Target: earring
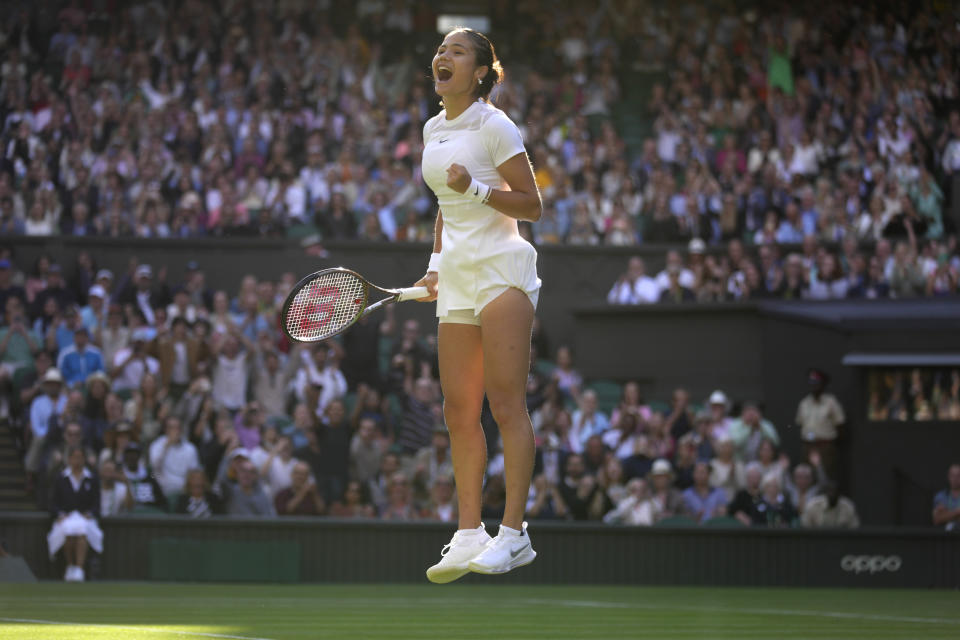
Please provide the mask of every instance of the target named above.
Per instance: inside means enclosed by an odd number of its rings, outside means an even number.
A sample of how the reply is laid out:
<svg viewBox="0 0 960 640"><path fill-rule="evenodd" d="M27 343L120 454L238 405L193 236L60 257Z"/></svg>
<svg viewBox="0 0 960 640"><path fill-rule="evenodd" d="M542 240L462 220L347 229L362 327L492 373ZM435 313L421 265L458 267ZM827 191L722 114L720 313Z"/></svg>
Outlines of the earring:
<svg viewBox="0 0 960 640"><path fill-rule="evenodd" d="M483 84L483 80L481 77L478 81L478 84L481 85Z"/></svg>

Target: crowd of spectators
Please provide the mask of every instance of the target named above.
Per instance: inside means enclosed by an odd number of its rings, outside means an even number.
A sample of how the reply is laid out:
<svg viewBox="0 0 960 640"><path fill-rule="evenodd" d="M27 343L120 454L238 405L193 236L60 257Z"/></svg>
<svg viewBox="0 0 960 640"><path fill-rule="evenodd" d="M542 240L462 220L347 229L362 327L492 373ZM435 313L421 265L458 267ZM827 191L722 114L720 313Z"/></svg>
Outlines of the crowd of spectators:
<svg viewBox="0 0 960 640"><path fill-rule="evenodd" d="M377 320L366 318L341 337L311 346L288 343L278 326L279 307L293 283L292 273L275 282L244 276L235 294L207 289L204 270L192 262L182 283L166 283L165 269L132 263L126 274L83 268L90 258L81 256L76 272L67 278L58 264L41 259L43 277L25 277L7 257L0 257L0 292L4 306L4 325L0 332L0 414L22 427L30 486L39 503L59 513L60 505L47 503L51 489L64 484L72 454L100 483L100 515L142 512L269 517L324 515L453 521L457 515L449 437L443 421L434 336L424 334L416 320L397 321L391 312ZM680 514L702 520L723 514L747 523L789 525L802 522L806 502L836 479L832 441L845 418L835 399L816 386L798 409L797 423L803 426L809 461L793 467L778 451L781 437L756 404L745 403L736 415L723 392L713 393L703 411L692 410L687 393L678 389L669 406L643 403L636 383L628 383L609 414L578 372L568 349L560 346L553 359L537 330L527 392L538 444L534 483L529 498L529 517L652 524ZM483 500L484 517L497 518L504 504L503 460L497 429L485 411L489 464ZM775 518L760 494L783 503ZM85 297L70 282L87 286Z"/></svg>
<svg viewBox="0 0 960 640"><path fill-rule="evenodd" d="M612 285L607 295L609 304L632 304L775 300L907 299L922 297L933 298L957 295L960 285L960 246L952 235L946 243L932 240L919 244L912 233L908 239L892 242L884 237L869 249L848 238L834 250L808 235L798 247L789 249L773 244L752 248L736 238L712 253L700 238L690 240L686 253L673 249L667 251L662 271L648 274L646 263L641 256L630 257L625 270Z"/></svg>
<svg viewBox="0 0 960 640"><path fill-rule="evenodd" d="M878 367L868 371L867 390L867 419L874 421L922 421L936 420L953 421L960 420L960 369L943 367L896 368Z"/></svg>
<svg viewBox="0 0 960 640"><path fill-rule="evenodd" d="M545 201L543 220L523 230L540 244L628 244L701 238L711 245L734 238L761 245L797 244L809 235L826 242L876 241L913 230L918 238L939 241L951 230L943 212L953 174L960 168L960 112L958 108L958 35L948 8L929 1L878 9L843 3L740 12L686 1L656 10L633 0L567 3L561 13L542 0L491 4L491 32L509 73L492 97L521 128ZM428 239L435 207L420 175L421 125L438 110L428 63L438 39L435 10L431 2L199 2L69 3L45 0L6 10L0 34L0 111L3 155L0 176L0 234L162 237L275 236L302 225L316 226L325 237L400 241ZM623 80L643 71L661 78L645 103ZM624 131L631 123L652 123L651 135L629 153Z"/></svg>
<svg viewBox="0 0 960 640"><path fill-rule="evenodd" d="M957 71L960 36L942 6L926 1L883 11L840 3L736 14L686 1L662 10L628 0L570 4L560 13L542 0L492 4L492 34L509 73L493 97L521 128L545 202L543 219L521 230L538 244L633 245L642 242L689 242L688 256L670 252L664 272L648 279L638 258L611 292L611 302L942 295L956 292L959 261L952 223L943 213L960 160ZM427 1L295 2L60 3L44 0L3 12L0 75L0 235L141 237L281 236L314 228L326 239L429 240L436 208L420 177L421 125L438 110L427 67L438 38L433 5ZM287 344L278 329L277 310L296 277L287 273L277 282L245 276L236 292L210 291L200 264L190 264L183 282L167 283L166 268L133 263L124 274L100 270L86 253L69 270L45 256L26 275L8 252L0 256L0 414L23 428L28 484L39 502L59 514L76 504L63 496L95 483L91 516L141 512L268 517L324 515L454 521L455 489L437 376L435 340L412 321L366 319L338 339L309 347ZM663 407L644 403L632 383L608 416L577 372L568 351L559 348L551 370L532 369L527 392L539 446L528 508L532 518L590 520L648 525L683 516L702 523L722 517L760 526L857 526L853 504L837 493L829 435L841 416L815 392L806 410L816 441L796 465L779 452L779 431L748 401L736 411L721 391L696 412L682 389ZM498 518L504 502L503 462L495 429L485 413L490 459L483 499L483 517ZM647 102L622 118L631 90L621 80L643 70L663 73ZM622 125L630 119L652 121L652 133L631 156Z"/></svg>

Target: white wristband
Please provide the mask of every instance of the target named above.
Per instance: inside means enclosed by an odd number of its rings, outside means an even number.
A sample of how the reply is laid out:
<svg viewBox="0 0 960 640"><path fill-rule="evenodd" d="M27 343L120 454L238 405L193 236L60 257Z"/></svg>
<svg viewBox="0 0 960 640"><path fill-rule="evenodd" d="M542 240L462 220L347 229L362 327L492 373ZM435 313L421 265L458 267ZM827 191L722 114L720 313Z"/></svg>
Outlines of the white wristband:
<svg viewBox="0 0 960 640"><path fill-rule="evenodd" d="M479 182L474 178L472 178L470 186L465 194L479 204L485 205L490 196L492 189L490 186Z"/></svg>
<svg viewBox="0 0 960 640"><path fill-rule="evenodd" d="M432 253L430 257L428 265L427 272L438 272L440 264L441 253Z"/></svg>

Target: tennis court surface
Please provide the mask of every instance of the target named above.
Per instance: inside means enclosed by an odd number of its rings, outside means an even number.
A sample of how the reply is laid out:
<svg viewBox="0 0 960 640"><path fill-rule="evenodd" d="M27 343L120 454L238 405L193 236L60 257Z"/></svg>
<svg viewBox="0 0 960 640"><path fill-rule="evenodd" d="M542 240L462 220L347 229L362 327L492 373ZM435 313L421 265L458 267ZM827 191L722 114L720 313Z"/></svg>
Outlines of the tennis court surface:
<svg viewBox="0 0 960 640"><path fill-rule="evenodd" d="M97 583L76 584L42 583L31 585L0 585L0 638L7 640L69 639L73 640L191 638L220 638L262 640L323 639L462 639L476 638L551 639L575 638L728 639L808 638L823 639L960 639L960 592L936 591L686 588L599 586L523 586L490 584L420 585L334 585L284 586L196 584Z"/></svg>

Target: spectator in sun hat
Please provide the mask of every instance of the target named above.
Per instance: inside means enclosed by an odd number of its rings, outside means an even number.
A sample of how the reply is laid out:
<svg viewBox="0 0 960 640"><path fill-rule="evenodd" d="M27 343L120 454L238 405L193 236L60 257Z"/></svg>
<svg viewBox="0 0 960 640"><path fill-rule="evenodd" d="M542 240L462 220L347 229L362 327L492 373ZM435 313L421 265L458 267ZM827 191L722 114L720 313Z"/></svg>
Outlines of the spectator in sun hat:
<svg viewBox="0 0 960 640"><path fill-rule="evenodd" d="M650 499L652 503L654 514L654 520L657 521L677 515L683 511L683 496L673 485L674 476L672 467L669 461L659 457L654 463L648 476L648 484L650 488Z"/></svg>
<svg viewBox="0 0 960 640"><path fill-rule="evenodd" d="M839 428L846 420L844 409L835 396L826 392L830 377L820 369L812 368L806 373L809 392L799 403L796 415L796 424L801 428L801 437L804 443L805 457L809 458L811 451L818 452L828 477L836 483L838 474L837 460L838 454L836 441L840 434Z"/></svg>

